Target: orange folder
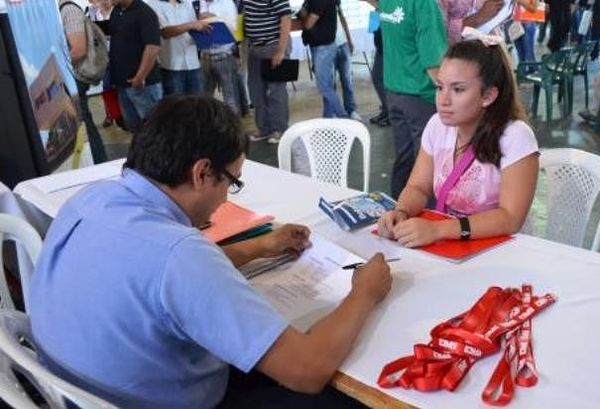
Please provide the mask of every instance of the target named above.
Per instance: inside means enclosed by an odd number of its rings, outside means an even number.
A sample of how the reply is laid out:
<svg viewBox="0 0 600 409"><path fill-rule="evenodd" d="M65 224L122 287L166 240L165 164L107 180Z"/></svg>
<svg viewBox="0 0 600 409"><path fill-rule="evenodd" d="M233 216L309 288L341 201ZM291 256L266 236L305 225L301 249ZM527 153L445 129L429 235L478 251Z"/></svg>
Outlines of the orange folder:
<svg viewBox="0 0 600 409"><path fill-rule="evenodd" d="M452 262L459 263L512 239L514 236L506 235L494 237L464 240L442 240L418 248L418 250L424 251L446 259ZM425 210L418 215L418 217L433 221L452 219L452 217L441 213L429 210ZM378 233L375 229L374 234Z"/></svg>
<svg viewBox="0 0 600 409"><path fill-rule="evenodd" d="M261 215L231 202L227 201L220 206L214 213L211 218L211 223L209 227L202 229L202 233L213 242L219 242L235 235L262 225L275 219L270 215Z"/></svg>

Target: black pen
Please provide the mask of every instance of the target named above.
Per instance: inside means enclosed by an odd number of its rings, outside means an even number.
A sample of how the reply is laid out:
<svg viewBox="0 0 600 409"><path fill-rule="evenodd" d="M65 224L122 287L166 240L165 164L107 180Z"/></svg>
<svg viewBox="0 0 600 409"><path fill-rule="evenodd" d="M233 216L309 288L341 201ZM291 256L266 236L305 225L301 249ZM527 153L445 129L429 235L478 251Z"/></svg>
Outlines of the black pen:
<svg viewBox="0 0 600 409"><path fill-rule="evenodd" d="M366 264L366 262L358 262L350 264L340 267L345 270L350 270L355 269L362 266ZM400 257L395 257L397 258L390 258L383 260L389 263L390 262L396 261L400 260Z"/></svg>

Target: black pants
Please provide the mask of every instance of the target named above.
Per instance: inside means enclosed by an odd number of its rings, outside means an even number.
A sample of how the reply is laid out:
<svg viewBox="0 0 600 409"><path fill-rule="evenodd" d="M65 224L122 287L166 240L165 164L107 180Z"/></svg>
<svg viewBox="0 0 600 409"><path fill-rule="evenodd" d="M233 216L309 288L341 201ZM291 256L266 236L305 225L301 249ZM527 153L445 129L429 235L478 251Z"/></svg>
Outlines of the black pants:
<svg viewBox="0 0 600 409"><path fill-rule="evenodd" d="M385 91L383 79L383 54L381 49L377 49L374 60L373 67L371 72L371 76L373 84L381 104L381 113L387 115L389 114L388 110L387 97Z"/></svg>
<svg viewBox="0 0 600 409"><path fill-rule="evenodd" d="M231 368L228 388L224 399L218 407L220 409L240 409L244 408L263 409L363 409L365 406L340 392L328 386L320 394L312 395L294 392L278 384L269 378L255 371L245 374L238 370Z"/></svg>
<svg viewBox="0 0 600 409"><path fill-rule="evenodd" d="M549 7L550 28L551 26L550 38L547 44L548 48L553 52L557 51L563 47L566 41L570 27L571 19L570 7L571 3L569 0L554 0L548 3Z"/></svg>
<svg viewBox="0 0 600 409"><path fill-rule="evenodd" d="M393 93L388 91L387 98L390 121L393 129L395 152L396 158L393 166L391 182L391 195L395 200L399 195L406 185L414 165L417 153L420 147L421 135L427 123L431 117L436 111L435 105L417 96Z"/></svg>
<svg viewBox="0 0 600 409"><path fill-rule="evenodd" d="M95 165L107 161L107 156L101 136L93 120L93 118L89 108L87 93L91 85L76 80L78 91L79 99L81 110L81 117L84 122L93 159Z"/></svg>

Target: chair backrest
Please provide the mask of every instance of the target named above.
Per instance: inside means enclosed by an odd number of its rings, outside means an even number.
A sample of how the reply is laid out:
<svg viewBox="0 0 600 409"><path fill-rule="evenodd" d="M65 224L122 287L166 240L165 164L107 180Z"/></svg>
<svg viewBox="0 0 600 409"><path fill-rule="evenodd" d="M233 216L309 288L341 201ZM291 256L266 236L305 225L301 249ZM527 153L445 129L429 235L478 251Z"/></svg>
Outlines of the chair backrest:
<svg viewBox="0 0 600 409"><path fill-rule="evenodd" d="M540 181L546 182L537 188L541 194L545 188L545 201L547 216L544 236L548 239L575 246L582 247L588 227L593 206L597 199L600 191L600 156L576 149L563 148L542 150L540 160L541 175ZM594 226L595 232L591 248L594 252L600 248L600 226Z"/></svg>
<svg viewBox="0 0 600 409"><path fill-rule="evenodd" d="M31 262L32 266L36 263L40 253L42 245L42 241L40 235L31 225L21 218L8 214L0 214L0 242L9 239L13 239L24 248ZM2 261L2 253L0 250L0 307L14 309L14 303L10 295L7 284ZM30 268L20 268L21 276L21 286L23 293L23 298L27 307L29 285L31 280L31 273Z"/></svg>
<svg viewBox="0 0 600 409"><path fill-rule="evenodd" d="M0 366L0 379L13 381L14 386L11 393L13 399L21 398L23 401L30 400L34 407L38 407L28 398L14 373L18 373L28 380L29 382L43 398L49 407L62 409L67 407L68 401L83 409L97 409L101 408L112 409L117 407L63 380L50 372L38 362L36 352L28 346L35 348L32 335L28 316L22 312L7 310L0 310L0 353L4 359L4 364ZM0 391L4 388L0 385ZM28 408L32 406L22 406Z"/></svg>
<svg viewBox="0 0 600 409"><path fill-rule="evenodd" d="M571 57L573 54L573 48L566 48L554 52L550 54L543 55L541 60L542 64L541 65L542 69L541 71L542 75L550 75L552 76L569 74L572 69Z"/></svg>
<svg viewBox="0 0 600 409"><path fill-rule="evenodd" d="M344 187L348 187L348 165L352 146L355 138L361 143L363 154L363 191L367 192L369 187L370 155L370 136L367 128L360 122L348 119L313 119L296 123L286 130L279 143L278 152L279 168L292 172L292 145L294 141L300 138L307 152L311 176L321 181L335 184Z"/></svg>
<svg viewBox="0 0 600 409"><path fill-rule="evenodd" d="M596 44L596 41L588 41L578 45L574 50L572 59L573 69L574 73L582 73L587 70L587 67L590 56Z"/></svg>

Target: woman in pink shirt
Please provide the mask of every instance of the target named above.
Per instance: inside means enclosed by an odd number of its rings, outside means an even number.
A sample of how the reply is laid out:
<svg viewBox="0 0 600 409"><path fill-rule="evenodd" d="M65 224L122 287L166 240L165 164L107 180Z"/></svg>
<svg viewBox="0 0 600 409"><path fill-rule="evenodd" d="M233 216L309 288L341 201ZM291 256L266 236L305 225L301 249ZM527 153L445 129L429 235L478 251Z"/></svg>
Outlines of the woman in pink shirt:
<svg viewBox="0 0 600 409"><path fill-rule="evenodd" d="M379 221L379 235L393 239L408 247L422 246L442 239L462 239L487 237L515 233L522 227L534 196L538 172L538 146L534 133L524 120L526 115L518 98L514 77L506 54L500 45L485 45L479 40L470 40L455 44L448 51L440 67L437 77L436 105L438 113L431 118L423 132L421 148L407 185L400 195L396 209L385 214ZM441 201L437 207L458 218L444 221L430 221L416 217L424 208L432 195ZM501 40L492 36L484 36L483 41L497 43ZM455 183L445 183L451 173L458 177ZM453 172L454 166L466 168L461 172Z"/></svg>

